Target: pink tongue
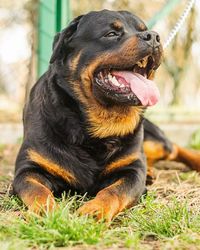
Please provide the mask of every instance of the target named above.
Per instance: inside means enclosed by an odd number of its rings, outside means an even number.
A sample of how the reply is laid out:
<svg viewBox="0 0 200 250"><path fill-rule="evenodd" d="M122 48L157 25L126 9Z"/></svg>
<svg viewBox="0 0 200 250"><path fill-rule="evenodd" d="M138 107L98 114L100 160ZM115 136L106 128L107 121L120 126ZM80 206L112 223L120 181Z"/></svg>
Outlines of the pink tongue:
<svg viewBox="0 0 200 250"><path fill-rule="evenodd" d="M126 83L130 84L130 87L132 91L138 98L141 102L143 106L152 106L156 104L157 103L160 96L159 91L156 85L153 81L149 80L141 75L137 73L135 73L128 71L115 71L111 73L113 74L112 75L116 76L118 80L122 81L122 83L124 79Z"/></svg>

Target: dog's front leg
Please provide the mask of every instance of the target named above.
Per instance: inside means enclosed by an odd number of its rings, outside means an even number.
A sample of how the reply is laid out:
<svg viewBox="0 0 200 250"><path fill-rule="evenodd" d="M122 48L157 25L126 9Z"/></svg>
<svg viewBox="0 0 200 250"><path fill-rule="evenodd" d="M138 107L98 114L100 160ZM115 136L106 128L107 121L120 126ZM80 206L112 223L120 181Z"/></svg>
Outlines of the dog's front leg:
<svg viewBox="0 0 200 250"><path fill-rule="evenodd" d="M26 172L17 177L14 181L13 185L14 189L14 193L17 193L19 197L28 208L29 210L34 212L38 214L42 213L45 211L52 211L56 204L51 189L48 184L48 182L45 178L44 176L30 172Z"/></svg>
<svg viewBox="0 0 200 250"><path fill-rule="evenodd" d="M145 164L141 160L137 159L132 165L124 166L124 168L120 168L121 171L115 172L108 176L106 176L101 180L101 184L105 187L99 191L94 199L85 203L82 207L79 208L78 212L83 215L87 214L89 215L93 215L97 217L97 219L104 219L109 222L113 217L126 208L130 207L136 203L145 190L146 170Z"/></svg>

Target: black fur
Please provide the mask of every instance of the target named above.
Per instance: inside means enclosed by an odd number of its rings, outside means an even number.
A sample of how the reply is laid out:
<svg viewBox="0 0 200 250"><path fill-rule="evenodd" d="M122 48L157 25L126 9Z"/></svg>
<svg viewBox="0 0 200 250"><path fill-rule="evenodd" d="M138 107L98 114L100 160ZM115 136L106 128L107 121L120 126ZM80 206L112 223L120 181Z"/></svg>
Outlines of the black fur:
<svg viewBox="0 0 200 250"><path fill-rule="evenodd" d="M14 183L14 192L22 198L23 190L30 188L26 180L26 176L35 176L40 179L42 184L52 191L55 196L60 196L62 192L70 190L82 193L87 192L92 195L122 178L124 181L123 189L133 197L138 199L145 192L146 168L145 158L142 150L143 136L143 126L142 115L140 121L136 128L129 134L122 136L109 136L105 138L97 138L92 136L88 131L89 122L87 118L87 110L75 92L74 87L77 81L81 83L81 75L84 69L103 53L108 52L117 51L124 43L128 39L146 31L140 28L144 24L140 19L128 12L116 12L103 10L99 12L92 12L84 16L81 16L72 21L68 27L55 36L53 47L53 52L48 71L40 78L31 91L29 101L25 106L23 119L24 123L24 139L16 161L16 167ZM65 181L60 177L54 175L44 169L39 165L28 158L27 153L29 149L33 150L67 170L74 174L78 182L71 185ZM131 152L141 152L140 157L134 162L108 175L101 175L103 171L108 164L129 154ZM119 19L123 23L125 32L120 38L105 38L104 35L110 28L109 23ZM145 120L144 122L145 130L145 138L150 136L152 140L156 136L166 144L166 149L170 149L170 144L158 130L154 125ZM153 50L141 39L135 58L125 66L128 67L134 63L134 60L138 60L139 55L143 56ZM73 72L70 65L72 58L81 51L81 55L76 68ZM112 108L117 103L108 98L104 100L99 98L100 105L108 106ZM109 66L109 62L105 62L105 67ZM118 67L125 62L119 62Z"/></svg>
<svg viewBox="0 0 200 250"><path fill-rule="evenodd" d="M172 143L166 136L162 130L157 126L147 119L144 119L143 126L144 124L144 141L154 141L163 144L164 149L168 152L171 153L173 149L172 148Z"/></svg>

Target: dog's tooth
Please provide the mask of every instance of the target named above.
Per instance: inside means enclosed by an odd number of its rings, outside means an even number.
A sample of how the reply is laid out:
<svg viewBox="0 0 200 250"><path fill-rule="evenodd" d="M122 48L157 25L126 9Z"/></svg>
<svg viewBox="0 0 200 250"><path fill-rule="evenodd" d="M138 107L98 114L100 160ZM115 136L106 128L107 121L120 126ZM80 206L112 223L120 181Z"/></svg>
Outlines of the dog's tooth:
<svg viewBox="0 0 200 250"><path fill-rule="evenodd" d="M112 76L109 72L108 76L108 80L112 82Z"/></svg>
<svg viewBox="0 0 200 250"><path fill-rule="evenodd" d="M99 75L101 80L103 81L104 79L103 73L101 71Z"/></svg>
<svg viewBox="0 0 200 250"><path fill-rule="evenodd" d="M144 68L146 67L148 60L148 58L146 56L143 60L143 63L142 64Z"/></svg>
<svg viewBox="0 0 200 250"><path fill-rule="evenodd" d="M102 85L102 82L97 78L96 77L96 82L100 85Z"/></svg>
<svg viewBox="0 0 200 250"><path fill-rule="evenodd" d="M146 67L145 66L145 61L143 59L141 62L142 68Z"/></svg>
<svg viewBox="0 0 200 250"><path fill-rule="evenodd" d="M116 86L120 86L120 85L115 76L113 76L112 79L112 83Z"/></svg>
<svg viewBox="0 0 200 250"><path fill-rule="evenodd" d="M139 67L143 67L142 63L143 62L139 61L136 63Z"/></svg>
<svg viewBox="0 0 200 250"><path fill-rule="evenodd" d="M136 65L140 67L141 68L145 68L148 62L148 56L144 58L137 62Z"/></svg>
<svg viewBox="0 0 200 250"><path fill-rule="evenodd" d="M106 84L110 82L109 81L108 78L104 78L104 81Z"/></svg>
<svg viewBox="0 0 200 250"><path fill-rule="evenodd" d="M148 75L149 76L147 76L149 80L150 78L150 80L154 78L155 71L153 70L151 70Z"/></svg>

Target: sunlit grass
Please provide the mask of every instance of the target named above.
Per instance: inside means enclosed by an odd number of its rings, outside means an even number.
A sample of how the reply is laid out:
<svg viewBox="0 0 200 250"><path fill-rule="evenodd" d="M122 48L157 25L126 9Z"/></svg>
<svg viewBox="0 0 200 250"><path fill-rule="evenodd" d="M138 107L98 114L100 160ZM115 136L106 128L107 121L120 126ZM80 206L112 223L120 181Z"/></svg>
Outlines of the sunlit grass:
<svg viewBox="0 0 200 250"><path fill-rule="evenodd" d="M127 224L133 228L135 228L139 231L142 236L152 235L159 238L169 238L187 232L187 230L194 230L195 231L199 230L195 223L196 219L198 222L200 218L200 214L194 214L188 206L186 201L181 202L174 198L168 205L157 202L149 195L146 200L145 200L139 205L131 211L127 220Z"/></svg>
<svg viewBox="0 0 200 250"><path fill-rule="evenodd" d="M59 202L59 208L52 213L47 213L41 217L29 212L24 208L19 200L14 197L9 198L7 197L1 198L2 205L0 215L0 245L7 244L9 250L16 249L22 250L24 246L45 248L54 247L72 246L77 245L95 245L105 247L115 245L119 246L132 247L136 249L144 249L145 244L150 240L159 240L163 244L168 244L173 245L173 239L176 239L176 244L194 244L191 242L199 242L200 238L199 234L200 214L197 209L193 210L187 203L187 201L179 200L175 198L167 203L162 203L154 194L150 193L147 197L142 199L141 203L133 208L122 213L109 225L102 221L98 222L93 218L85 216L78 216L76 209L84 202L84 198L78 196L68 197L63 197ZM19 246L21 244L22 247L11 248L14 246Z"/></svg>

